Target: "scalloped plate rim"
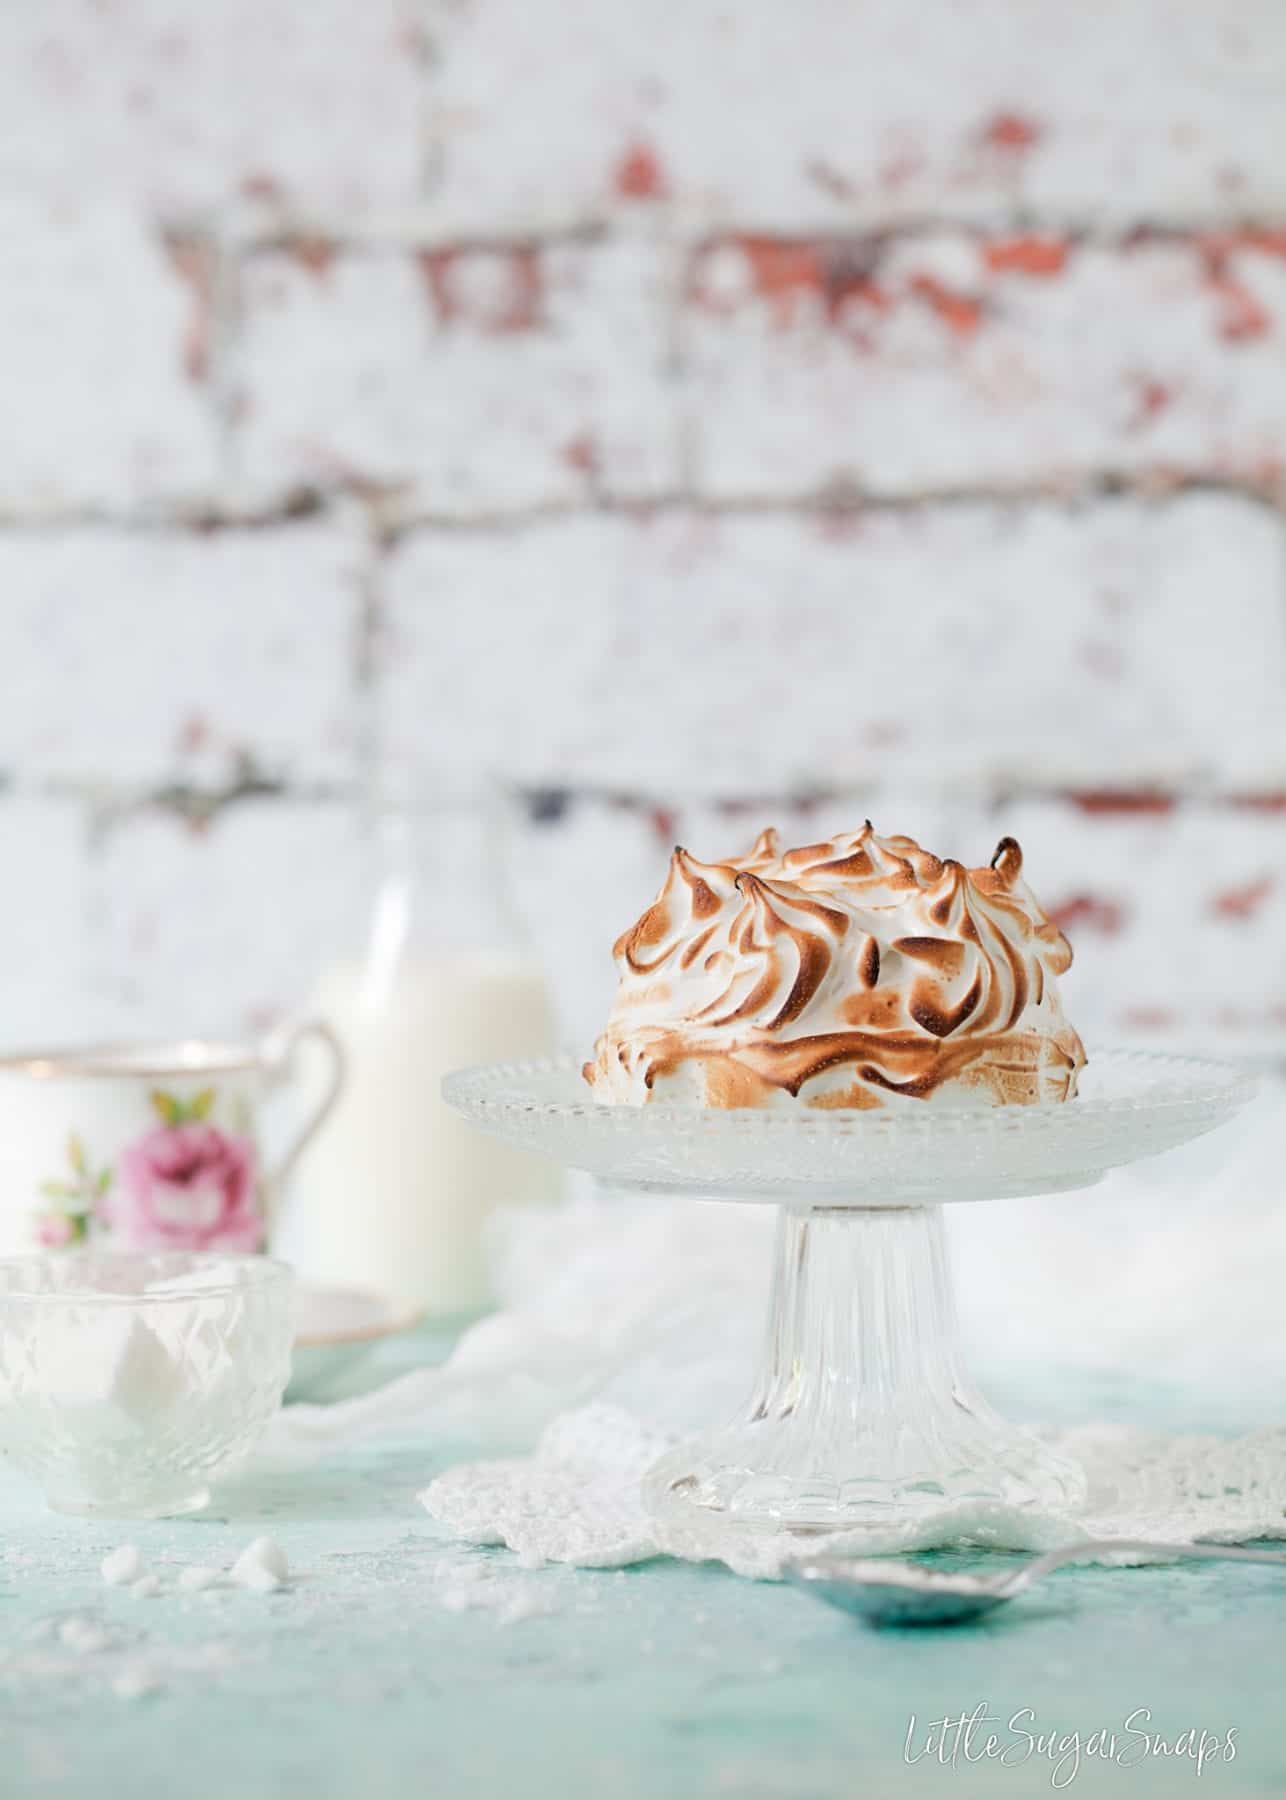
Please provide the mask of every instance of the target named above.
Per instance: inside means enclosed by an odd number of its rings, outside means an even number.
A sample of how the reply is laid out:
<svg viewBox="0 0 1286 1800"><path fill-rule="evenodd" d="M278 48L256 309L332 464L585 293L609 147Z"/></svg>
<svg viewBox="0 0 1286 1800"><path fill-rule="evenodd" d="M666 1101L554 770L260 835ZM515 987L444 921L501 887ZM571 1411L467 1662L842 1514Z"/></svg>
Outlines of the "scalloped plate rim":
<svg viewBox="0 0 1286 1800"><path fill-rule="evenodd" d="M1257 1073L1236 1063L1169 1052L1103 1045L1089 1053L1088 1068L1140 1063L1191 1075L1190 1083L1170 1092L1162 1085L1109 1096L1078 1095L1074 1101L1007 1107L965 1107L934 1104L910 1115L904 1108L784 1112L757 1108L721 1109L663 1104L635 1107L605 1104L570 1090L564 1099L521 1093L522 1077L579 1079L580 1060L571 1055L467 1066L443 1076L441 1087L446 1102L465 1112L482 1109L550 1113L608 1121L635 1120L630 1129L659 1132L673 1126L688 1127L695 1117L712 1122L716 1131L806 1132L810 1135L850 1135L855 1130L893 1134L912 1121L919 1132L950 1125L995 1130L1004 1117L1004 1128L1022 1132L1030 1124L1093 1118L1131 1110L1211 1107L1232 1112L1253 1098L1261 1085ZM495 1086L511 1079L516 1087L494 1094L478 1091L482 1083Z"/></svg>

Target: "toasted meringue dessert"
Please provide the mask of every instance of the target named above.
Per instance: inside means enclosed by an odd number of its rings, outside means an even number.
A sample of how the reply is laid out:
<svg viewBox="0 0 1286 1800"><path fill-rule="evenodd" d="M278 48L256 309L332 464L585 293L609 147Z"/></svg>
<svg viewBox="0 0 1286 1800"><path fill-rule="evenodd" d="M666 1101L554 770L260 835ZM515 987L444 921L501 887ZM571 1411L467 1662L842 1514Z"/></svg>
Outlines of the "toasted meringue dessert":
<svg viewBox="0 0 1286 1800"><path fill-rule="evenodd" d="M907 836L878 837L868 822L856 833L786 851L768 830L744 856L704 863L677 847L659 897L613 946L621 981L611 1016L583 1073L599 1101L618 1104L672 1103L724 1108L870 1109L910 1101L986 1106L1065 1101L1073 1097L1086 1053L1063 1013L1054 979L1070 967L1072 949L1022 880L1022 852L1013 838L1002 839L989 866L973 869L928 853Z"/></svg>

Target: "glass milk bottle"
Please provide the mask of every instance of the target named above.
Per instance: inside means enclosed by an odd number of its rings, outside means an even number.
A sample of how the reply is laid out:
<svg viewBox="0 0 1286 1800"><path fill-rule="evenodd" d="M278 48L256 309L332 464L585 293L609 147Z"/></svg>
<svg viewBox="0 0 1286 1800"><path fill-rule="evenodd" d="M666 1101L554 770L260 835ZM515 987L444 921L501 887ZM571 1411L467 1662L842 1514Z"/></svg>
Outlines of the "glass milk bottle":
<svg viewBox="0 0 1286 1800"><path fill-rule="evenodd" d="M502 796L486 794L473 803L443 803L382 815L374 827L376 871L366 944L358 955L338 957L321 975L312 1006L337 1031L348 1056L348 1079L335 1109L301 1168L284 1249L305 1280L378 1292L435 1317L461 1316L479 1311L488 1304L486 1223L497 1205L556 1198L560 1177L555 1165L495 1143L446 1109L438 1089L443 1074L462 1065L546 1054L554 1047L554 1015L544 978L510 908L504 870Z"/></svg>

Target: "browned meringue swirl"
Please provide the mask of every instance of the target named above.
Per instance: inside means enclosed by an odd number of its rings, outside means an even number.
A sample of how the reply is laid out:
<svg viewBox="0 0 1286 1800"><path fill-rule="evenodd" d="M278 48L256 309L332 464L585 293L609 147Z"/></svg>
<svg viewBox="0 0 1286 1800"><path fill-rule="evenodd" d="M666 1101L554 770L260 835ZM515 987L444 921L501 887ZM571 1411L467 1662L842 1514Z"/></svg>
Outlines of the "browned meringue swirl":
<svg viewBox="0 0 1286 1800"><path fill-rule="evenodd" d="M1064 1018L1054 981L1071 963L1071 948L1022 880L1022 851L1012 838L1003 838L989 866L972 870L932 855L906 836L879 838L868 823L854 833L782 852L775 832L765 831L746 855L706 864L676 847L661 894L613 947L621 978L615 1006L584 1075L601 1100L638 1105L662 1099L724 1107L800 1104L824 1108L870 1107L949 1092L956 1102L995 1104L1070 1099L1085 1058L1079 1038Z"/></svg>

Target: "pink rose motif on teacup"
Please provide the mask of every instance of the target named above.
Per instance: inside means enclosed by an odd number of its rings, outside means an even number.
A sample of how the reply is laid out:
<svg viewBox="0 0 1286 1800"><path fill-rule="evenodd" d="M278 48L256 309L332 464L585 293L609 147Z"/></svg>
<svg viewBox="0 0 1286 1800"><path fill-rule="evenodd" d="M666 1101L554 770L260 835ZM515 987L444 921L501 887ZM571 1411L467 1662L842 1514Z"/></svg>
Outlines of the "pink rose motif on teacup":
<svg viewBox="0 0 1286 1800"><path fill-rule="evenodd" d="M261 1249L265 1224L257 1207L255 1146L249 1139L222 1131L207 1121L215 1093L207 1088L189 1102L157 1089L150 1098L163 1123L126 1148L119 1157L118 1176L107 1209L113 1236L124 1247L135 1249L221 1250L244 1253Z"/></svg>
<svg viewBox="0 0 1286 1800"><path fill-rule="evenodd" d="M36 1235L38 1244L45 1249L61 1249L69 1247L79 1236L77 1222L71 1217L62 1213L51 1212L39 1216L36 1222Z"/></svg>

